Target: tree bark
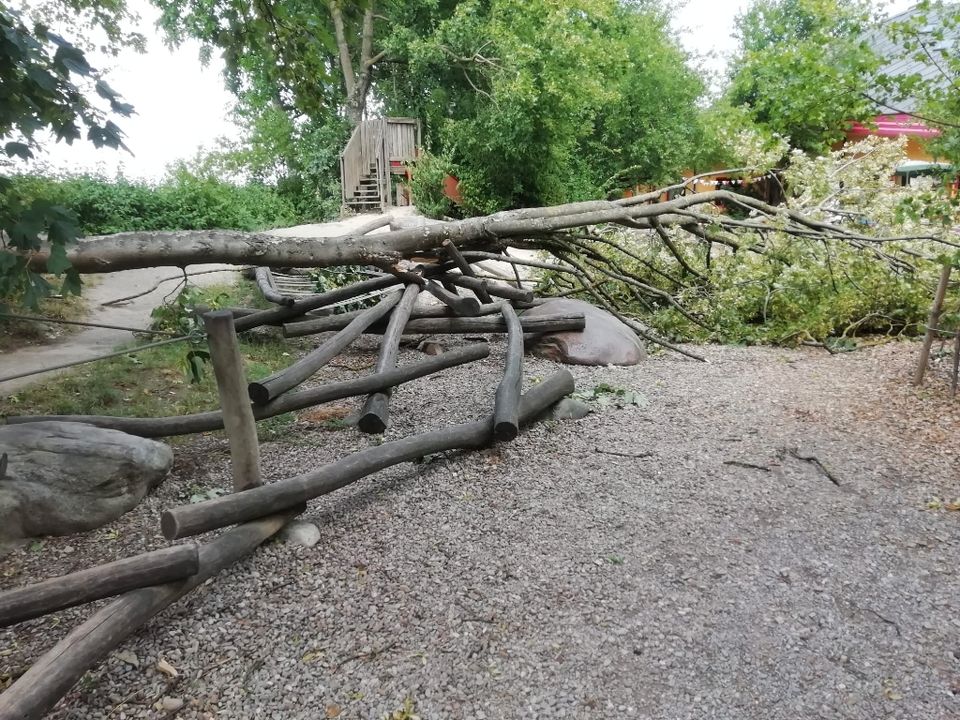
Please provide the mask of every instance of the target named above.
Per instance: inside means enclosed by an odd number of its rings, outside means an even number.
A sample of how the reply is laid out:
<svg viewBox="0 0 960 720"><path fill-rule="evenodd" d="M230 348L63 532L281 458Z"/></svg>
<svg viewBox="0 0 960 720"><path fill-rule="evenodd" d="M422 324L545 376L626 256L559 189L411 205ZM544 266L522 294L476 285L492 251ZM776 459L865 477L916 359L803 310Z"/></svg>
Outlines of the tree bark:
<svg viewBox="0 0 960 720"><path fill-rule="evenodd" d="M197 545L188 544L169 547L113 562L0 593L0 627L4 627L56 611L120 594L137 588L181 580L197 573L199 566Z"/></svg>
<svg viewBox="0 0 960 720"><path fill-rule="evenodd" d="M375 372L380 373L395 369L400 341L405 327L420 291L419 285L409 284L405 290L402 299L392 313L385 333L382 339ZM389 404L392 388L387 388L381 391L368 395L361 412L357 427L364 433L375 434L385 432L389 415Z"/></svg>
<svg viewBox="0 0 960 720"><path fill-rule="evenodd" d="M244 363L240 352L232 313L226 309L209 313L204 316L204 324L215 374L223 422L229 440L234 492L261 485L260 455L256 423L246 393L246 383Z"/></svg>
<svg viewBox="0 0 960 720"><path fill-rule="evenodd" d="M495 396L494 425L494 435L497 440L508 441L515 439L519 432L519 410L522 384L524 344L522 327L515 311L509 303L505 302L502 305L502 316L507 329L507 348L503 378L499 384Z"/></svg>
<svg viewBox="0 0 960 720"><path fill-rule="evenodd" d="M487 334L508 332L504 318L495 316L480 316L478 317L428 317L410 320L406 325L405 334ZM585 325L584 314L575 312L546 315L535 317L520 317L521 326L524 333L538 333L577 330L582 330ZM339 329L346 326L347 321L337 319L341 316L333 316L320 325L324 330ZM371 333L385 333L386 326L381 322L369 327L367 331ZM310 333L296 331L298 335Z"/></svg>
<svg viewBox="0 0 960 720"><path fill-rule="evenodd" d="M266 378L248 384L249 398L258 405L264 405L305 381L339 354L363 333L367 328L390 312L400 299L402 293L394 293L382 299L376 306L367 309L333 337L289 367Z"/></svg>

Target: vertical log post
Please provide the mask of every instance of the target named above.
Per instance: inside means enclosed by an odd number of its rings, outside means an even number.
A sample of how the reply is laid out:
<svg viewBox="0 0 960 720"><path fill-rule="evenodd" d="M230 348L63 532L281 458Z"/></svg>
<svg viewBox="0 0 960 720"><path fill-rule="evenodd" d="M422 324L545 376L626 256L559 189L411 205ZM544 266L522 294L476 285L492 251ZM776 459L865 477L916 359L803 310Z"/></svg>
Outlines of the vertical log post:
<svg viewBox="0 0 960 720"><path fill-rule="evenodd" d="M913 380L914 385L921 385L928 364L931 348L938 331L939 321L952 269L949 264L945 264L942 269L936 292L927 323L927 327L918 364Z"/></svg>
<svg viewBox="0 0 960 720"><path fill-rule="evenodd" d="M244 368L238 342L232 313L228 309L208 313L203 316L213 366L215 373L225 429L230 443L232 472L235 492L261 485L260 457L256 426L248 394Z"/></svg>
<svg viewBox="0 0 960 720"><path fill-rule="evenodd" d="M507 349L505 361L504 375L496 391L495 398L494 425L494 436L497 440L508 441L515 439L519 431L519 415L523 369L523 330L514 308L507 302L502 302L502 315L507 327Z"/></svg>

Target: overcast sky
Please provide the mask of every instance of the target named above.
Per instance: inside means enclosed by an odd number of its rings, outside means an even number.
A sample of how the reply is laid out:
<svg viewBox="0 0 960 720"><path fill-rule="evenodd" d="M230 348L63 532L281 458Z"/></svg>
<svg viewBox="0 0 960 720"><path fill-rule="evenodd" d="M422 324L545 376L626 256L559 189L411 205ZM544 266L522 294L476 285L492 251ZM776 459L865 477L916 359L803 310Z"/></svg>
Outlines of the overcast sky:
<svg viewBox="0 0 960 720"><path fill-rule="evenodd" d="M120 168L129 177L156 179L162 176L167 164L179 158L192 157L201 146L211 147L218 136L237 136L237 129L227 120L231 97L223 88L218 57L205 69L198 61L198 45L192 43L172 52L165 47L155 26L159 12L144 0L131 0L130 7L138 9L142 17L140 30L148 37L148 51L145 55L129 52L109 61L93 58L95 67L107 70L109 83L135 107L138 114L119 123L127 136L127 143L133 154L95 149L87 143L78 141L72 147L62 144L52 145L42 159L57 169L80 170L99 169L111 175ZM704 57L702 65L713 73L722 73L727 59L736 47L732 34L734 18L749 5L749 0L688 0L677 10L674 25L681 43L690 52ZM913 4L911 0L892 0L892 11L898 12Z"/></svg>

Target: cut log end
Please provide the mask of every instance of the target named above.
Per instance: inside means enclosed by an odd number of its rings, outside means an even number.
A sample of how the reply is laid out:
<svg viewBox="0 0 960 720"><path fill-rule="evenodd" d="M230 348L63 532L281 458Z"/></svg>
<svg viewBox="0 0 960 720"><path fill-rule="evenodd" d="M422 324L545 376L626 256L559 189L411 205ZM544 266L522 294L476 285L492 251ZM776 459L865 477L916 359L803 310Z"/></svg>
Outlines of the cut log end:
<svg viewBox="0 0 960 720"><path fill-rule="evenodd" d="M381 434L385 432L389 415L389 394L381 392L369 395L361 412L357 426L360 431L366 434Z"/></svg>
<svg viewBox="0 0 960 720"><path fill-rule="evenodd" d="M165 538L172 541L179 537L179 525L175 516L168 509L161 512L161 530Z"/></svg>
<svg viewBox="0 0 960 720"><path fill-rule="evenodd" d="M494 429L494 436L497 441L506 442L513 441L519 434L518 424L515 422L502 421L495 424Z"/></svg>
<svg viewBox="0 0 960 720"><path fill-rule="evenodd" d="M249 383L247 388L249 397L252 402L258 405L264 405L270 402L271 396L269 389L263 384L256 382Z"/></svg>

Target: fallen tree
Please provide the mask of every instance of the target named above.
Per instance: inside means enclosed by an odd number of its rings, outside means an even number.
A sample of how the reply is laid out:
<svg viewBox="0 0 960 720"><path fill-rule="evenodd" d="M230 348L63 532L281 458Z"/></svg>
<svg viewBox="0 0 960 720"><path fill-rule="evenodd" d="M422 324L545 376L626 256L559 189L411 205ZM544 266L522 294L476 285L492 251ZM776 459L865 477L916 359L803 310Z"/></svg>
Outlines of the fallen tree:
<svg viewBox="0 0 960 720"><path fill-rule="evenodd" d="M882 328L886 322L892 332L917 323L915 294L917 282L927 283L928 261L945 246L960 246L935 225L903 220L895 205L903 199L887 185L897 148L874 144L844 149L828 168L797 159L785 173L791 184L788 205L776 207L748 195L727 190L690 193L697 179L634 197L514 210L464 220L433 223L370 234L384 219L337 237L286 238L229 231L139 232L92 238L69 249L67 258L80 272L93 273L157 265L183 266L203 262L239 263L261 267L379 266L386 274L353 286L352 293L410 283L411 270L421 273L421 286L468 317L492 312L491 296L528 302L531 290L491 284L470 269L473 262L495 260L541 271L541 294L577 295L614 312L646 339L659 342L649 325L677 338L797 342ZM238 329L302 318L304 311L329 304L336 290L315 299L276 298L283 306L238 319ZM36 272L48 269L47 250L29 256L29 267ZM544 251L536 258L506 255L507 247ZM452 292L458 286L473 290L482 304ZM821 289L825 287L838 299L825 309ZM770 325L754 337L749 325ZM910 212L922 218L930 213L915 207ZM911 308L906 314L894 312L899 305ZM733 315L741 325L730 329Z"/></svg>

